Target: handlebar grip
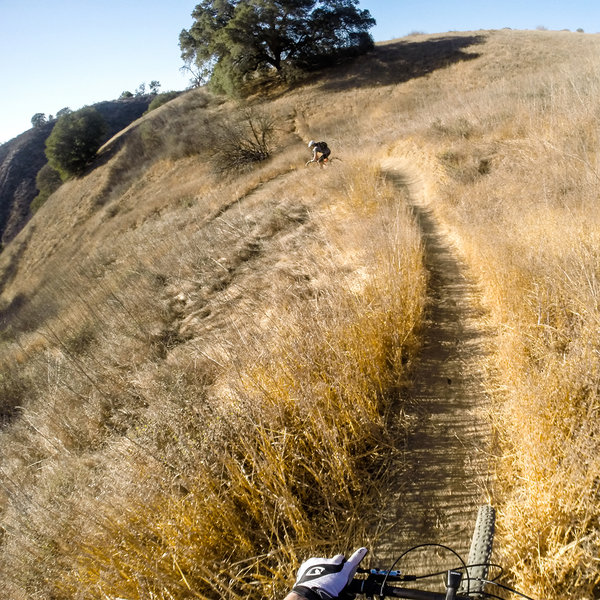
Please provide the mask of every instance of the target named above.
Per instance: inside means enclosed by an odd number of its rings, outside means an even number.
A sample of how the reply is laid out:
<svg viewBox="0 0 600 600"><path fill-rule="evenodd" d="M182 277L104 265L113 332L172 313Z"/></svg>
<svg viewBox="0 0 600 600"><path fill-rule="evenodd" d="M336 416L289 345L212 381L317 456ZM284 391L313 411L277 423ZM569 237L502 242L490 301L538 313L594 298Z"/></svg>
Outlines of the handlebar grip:
<svg viewBox="0 0 600 600"><path fill-rule="evenodd" d="M372 587L368 584L373 582L370 582L366 579L352 579L344 591L350 594L367 594L371 595L375 593L370 589L366 589Z"/></svg>

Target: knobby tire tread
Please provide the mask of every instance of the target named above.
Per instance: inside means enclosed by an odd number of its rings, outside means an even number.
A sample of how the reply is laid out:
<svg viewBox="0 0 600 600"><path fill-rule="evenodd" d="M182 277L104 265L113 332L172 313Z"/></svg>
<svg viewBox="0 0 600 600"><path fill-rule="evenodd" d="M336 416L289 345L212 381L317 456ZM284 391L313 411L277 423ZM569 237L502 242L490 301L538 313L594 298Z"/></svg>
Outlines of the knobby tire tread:
<svg viewBox="0 0 600 600"><path fill-rule="evenodd" d="M473 598L482 598L482 593L484 592L485 584L477 579L486 579L488 575L490 558L492 552L495 524L495 511L493 507L488 505L483 505L479 509L471 544L467 565L476 565L472 567L468 567L468 573L469 577L465 576L459 593L475 594Z"/></svg>

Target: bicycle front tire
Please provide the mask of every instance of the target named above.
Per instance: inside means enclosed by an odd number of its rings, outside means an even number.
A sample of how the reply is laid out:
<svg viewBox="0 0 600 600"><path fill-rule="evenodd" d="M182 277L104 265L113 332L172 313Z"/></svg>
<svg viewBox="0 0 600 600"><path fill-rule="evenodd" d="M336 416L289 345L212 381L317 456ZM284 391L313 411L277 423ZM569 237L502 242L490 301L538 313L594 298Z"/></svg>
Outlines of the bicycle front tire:
<svg viewBox="0 0 600 600"><path fill-rule="evenodd" d="M472 594L476 598L482 598L485 590L485 584L482 580L486 579L488 575L490 558L492 553L495 525L495 510L492 506L484 505L479 508L474 531L472 538L467 567L468 577L466 574L459 593Z"/></svg>

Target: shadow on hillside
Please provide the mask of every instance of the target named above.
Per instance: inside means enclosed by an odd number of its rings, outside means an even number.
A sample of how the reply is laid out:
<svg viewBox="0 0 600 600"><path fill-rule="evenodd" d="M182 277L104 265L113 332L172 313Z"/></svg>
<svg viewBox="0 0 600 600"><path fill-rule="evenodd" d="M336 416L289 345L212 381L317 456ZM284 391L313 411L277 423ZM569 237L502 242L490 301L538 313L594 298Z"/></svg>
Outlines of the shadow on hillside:
<svg viewBox="0 0 600 600"><path fill-rule="evenodd" d="M382 86L402 83L414 78L418 78L455 63L472 60L480 56L477 52L465 52L466 48L484 43L486 38L484 35L458 36L447 36L424 41L411 41L403 40L376 46L373 52L359 58L351 64L340 68L337 72L325 71L327 80L323 82L322 89L334 91L363 86Z"/></svg>

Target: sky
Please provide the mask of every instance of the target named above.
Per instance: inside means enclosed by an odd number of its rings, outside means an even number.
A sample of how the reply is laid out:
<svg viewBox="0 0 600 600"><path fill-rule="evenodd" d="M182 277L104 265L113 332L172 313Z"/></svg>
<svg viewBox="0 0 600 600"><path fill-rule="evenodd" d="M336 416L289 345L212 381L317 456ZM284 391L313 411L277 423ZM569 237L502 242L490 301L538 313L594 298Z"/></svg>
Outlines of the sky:
<svg viewBox="0 0 600 600"><path fill-rule="evenodd" d="M89 104L118 98L123 91L135 92L140 84L156 80L161 84L160 91L182 90L189 86L188 77L180 71L182 64L178 42L179 33L193 24L191 13L199 0L0 0L0 144L31 128L31 117L37 113L52 115L64 107L75 110ZM376 42L394 39L416 32L431 33L505 28L522 29L576 30L580 28L587 33L600 32L600 1L594 0L360 0L360 8L369 10L378 23L371 31Z"/></svg>

